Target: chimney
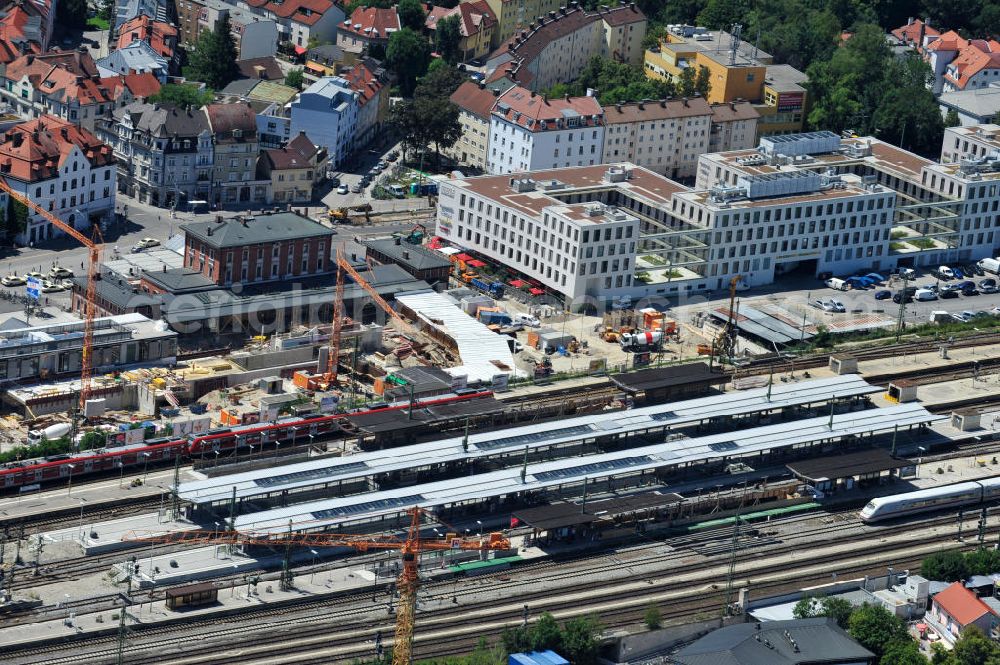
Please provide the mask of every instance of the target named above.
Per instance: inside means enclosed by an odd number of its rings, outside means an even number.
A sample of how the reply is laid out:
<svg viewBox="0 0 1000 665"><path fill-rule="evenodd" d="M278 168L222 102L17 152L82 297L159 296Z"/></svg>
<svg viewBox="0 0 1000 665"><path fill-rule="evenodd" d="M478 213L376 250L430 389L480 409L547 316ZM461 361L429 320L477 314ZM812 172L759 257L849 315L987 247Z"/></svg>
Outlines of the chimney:
<svg viewBox="0 0 1000 665"><path fill-rule="evenodd" d="M686 97L682 98L683 107L688 107L688 99Z"/></svg>
<svg viewBox="0 0 1000 665"><path fill-rule="evenodd" d="M404 250L402 254L403 254L403 259L405 260L409 260L410 258L410 254L408 250Z"/></svg>
<svg viewBox="0 0 1000 665"><path fill-rule="evenodd" d="M665 108L666 106L666 100L661 98L660 103L661 108Z"/></svg>
<svg viewBox="0 0 1000 665"><path fill-rule="evenodd" d="M571 95L567 94L565 96L565 101L568 102L570 101L570 96Z"/></svg>
<svg viewBox="0 0 1000 665"><path fill-rule="evenodd" d="M638 101L637 104L638 109L640 110L644 110L644 101Z"/></svg>
<svg viewBox="0 0 1000 665"><path fill-rule="evenodd" d="M397 235L394 239L394 244L398 246L401 245L401 238L398 236Z"/></svg>
<svg viewBox="0 0 1000 665"><path fill-rule="evenodd" d="M913 24L914 20L914 18L912 17L908 17L906 25L909 26Z"/></svg>
<svg viewBox="0 0 1000 665"><path fill-rule="evenodd" d="M32 64L35 58L36 57L32 54L28 54L26 58L26 62L29 66L30 65Z"/></svg>
<svg viewBox="0 0 1000 665"><path fill-rule="evenodd" d="M485 85L485 80L480 80L478 83L478 85L480 90L484 90L486 86Z"/></svg>
<svg viewBox="0 0 1000 665"><path fill-rule="evenodd" d="M531 91L530 92L530 97L533 98L536 96L536 92L533 90Z"/></svg>
<svg viewBox="0 0 1000 665"><path fill-rule="evenodd" d="M207 228L207 234L210 238L213 234L214 227L211 227L211 226Z"/></svg>

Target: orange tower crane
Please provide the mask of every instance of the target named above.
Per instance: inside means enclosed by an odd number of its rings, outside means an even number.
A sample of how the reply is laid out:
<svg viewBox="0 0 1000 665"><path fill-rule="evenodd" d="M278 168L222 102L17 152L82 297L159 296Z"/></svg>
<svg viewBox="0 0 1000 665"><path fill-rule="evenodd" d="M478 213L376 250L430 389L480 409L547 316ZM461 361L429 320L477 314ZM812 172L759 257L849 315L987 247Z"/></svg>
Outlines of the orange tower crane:
<svg viewBox="0 0 1000 665"><path fill-rule="evenodd" d="M84 335L81 362L81 388L79 402L80 413L83 413L84 407L91 394L93 334L96 315L96 283L99 277L100 259L103 242L103 238L97 225L93 226L94 239L89 238L77 230L11 187L4 179L0 179L0 189L16 200L43 217L52 224L75 239L88 249L88 280L86 290L84 308Z"/></svg>
<svg viewBox="0 0 1000 665"><path fill-rule="evenodd" d="M463 550L492 551L510 549L510 541L502 533L494 532L485 537L463 538L455 536L444 540L423 540L420 536L420 517L427 512L417 506L408 510L411 520L406 538L383 534L369 535L318 533L267 533L235 531L185 531L165 534L150 532L128 532L122 540L156 543L228 544L243 545L322 547L351 547L363 552L370 550L396 550L402 553L403 566L397 581L397 589L400 595L397 613L393 651L393 665L410 665L411 661L417 594L419 583L418 563L420 554L430 551Z"/></svg>

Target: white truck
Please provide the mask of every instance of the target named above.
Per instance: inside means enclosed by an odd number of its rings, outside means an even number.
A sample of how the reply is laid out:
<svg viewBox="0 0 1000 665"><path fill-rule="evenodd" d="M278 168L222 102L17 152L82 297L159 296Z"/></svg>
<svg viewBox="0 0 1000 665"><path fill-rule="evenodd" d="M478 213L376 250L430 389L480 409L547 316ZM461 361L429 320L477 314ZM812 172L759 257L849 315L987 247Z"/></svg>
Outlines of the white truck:
<svg viewBox="0 0 1000 665"><path fill-rule="evenodd" d="M662 331L643 331L645 332L627 333L622 334L619 340L621 347L624 351L644 351L651 350L658 346L663 340L663 335Z"/></svg>
<svg viewBox="0 0 1000 665"><path fill-rule="evenodd" d="M1000 274L1000 260L993 258L985 258L981 260L976 264L985 272L993 274Z"/></svg>
<svg viewBox="0 0 1000 665"><path fill-rule="evenodd" d="M827 287L837 290L843 291L847 291L849 287L848 283L844 280L839 278L832 277L824 282Z"/></svg>
<svg viewBox="0 0 1000 665"><path fill-rule="evenodd" d="M46 440L55 440L60 438L69 433L71 429L71 425L67 423L60 423L49 426L42 430L30 430L28 433L28 443L34 445Z"/></svg>

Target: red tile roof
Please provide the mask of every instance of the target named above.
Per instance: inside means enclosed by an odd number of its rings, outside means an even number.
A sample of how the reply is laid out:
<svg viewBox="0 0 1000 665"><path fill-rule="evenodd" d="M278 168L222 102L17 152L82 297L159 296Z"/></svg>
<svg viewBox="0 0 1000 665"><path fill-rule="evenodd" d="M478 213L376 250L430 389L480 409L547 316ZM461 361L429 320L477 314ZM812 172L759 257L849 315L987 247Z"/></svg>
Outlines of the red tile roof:
<svg viewBox="0 0 1000 665"><path fill-rule="evenodd" d="M939 36L941 32L917 19L909 22L905 25L891 31L891 34L898 40L908 44L912 43L921 46L921 36Z"/></svg>
<svg viewBox="0 0 1000 665"><path fill-rule="evenodd" d="M362 63L358 63L347 70L342 71L339 76L347 80L351 89L359 93L359 97L358 102L359 106L363 106L378 95L379 92L384 86L383 82L378 79L374 72Z"/></svg>
<svg viewBox="0 0 1000 665"><path fill-rule="evenodd" d="M480 88L475 82L467 81L462 83L459 87L450 97L450 101L461 109L473 114L485 121L489 121L490 114L497 99L492 90L487 88Z"/></svg>
<svg viewBox="0 0 1000 665"><path fill-rule="evenodd" d="M968 42L953 30L949 30L927 46L926 49L933 51L958 51L968 45Z"/></svg>
<svg viewBox="0 0 1000 665"><path fill-rule="evenodd" d="M464 37L475 35L484 29L488 29L497 23L491 9L485 0L476 0L472 2L463 2L450 9L442 7L434 6L427 15L425 22L425 27L430 30L436 30L437 23L444 18L451 16L458 16L460 33Z"/></svg>
<svg viewBox="0 0 1000 665"><path fill-rule="evenodd" d="M963 626L969 625L987 613L993 613L991 609L984 603L971 591L965 588L963 582L956 582L934 596L934 602L957 622Z"/></svg>
<svg viewBox="0 0 1000 665"><path fill-rule="evenodd" d="M173 56L178 34L177 28L166 22L156 21L145 15L140 15L122 24L118 30L117 48L123 48L135 41L146 41L159 54L169 59Z"/></svg>
<svg viewBox="0 0 1000 665"><path fill-rule="evenodd" d="M27 27L31 16L18 4L6 10L6 15L0 18L0 62L9 63L24 53L38 53L42 51L41 45L33 38L29 37Z"/></svg>
<svg viewBox="0 0 1000 665"><path fill-rule="evenodd" d="M1000 69L1000 44L995 41L973 40L968 45L961 49L946 71L944 78L960 89L965 89L972 78L985 69ZM950 73L953 66L955 70L955 74Z"/></svg>
<svg viewBox="0 0 1000 665"><path fill-rule="evenodd" d="M17 81L27 78L35 90L44 96L66 103L74 100L83 105L109 103L112 99L112 95L99 76L96 64L88 51L57 52L22 56L7 65L5 76L8 80Z"/></svg>
<svg viewBox="0 0 1000 665"><path fill-rule="evenodd" d="M388 39L389 33L400 30L400 22L395 8L358 7L340 26L340 30L368 39Z"/></svg>
<svg viewBox="0 0 1000 665"><path fill-rule="evenodd" d="M582 126L595 126L604 124L603 110L595 97L570 97L549 99L516 85L499 96L492 113L532 131L552 130L565 128L563 122L569 117L579 117L582 121ZM542 127L541 122L546 122L546 128ZM597 121L592 120L596 115Z"/></svg>
<svg viewBox="0 0 1000 665"><path fill-rule="evenodd" d="M304 169L314 165L312 159L319 150L304 133L300 132L298 136L291 140L286 147L279 149L269 149L264 152L270 162L271 170Z"/></svg>
<svg viewBox="0 0 1000 665"><path fill-rule="evenodd" d="M56 176L60 167L75 147L80 149L94 167L110 165L114 160L111 148L100 141L95 135L64 120L47 114L14 127L0 138L0 175L28 182L33 182L48 179Z"/></svg>
<svg viewBox="0 0 1000 665"><path fill-rule="evenodd" d="M307 25L312 25L319 21L321 17L335 5L331 0L285 0L281 2L275 2L271 0L245 0L249 6L263 9L281 18L286 18Z"/></svg>
<svg viewBox="0 0 1000 665"><path fill-rule="evenodd" d="M118 100L126 88L135 100L144 100L160 91L161 85L155 75L149 72L118 75L101 79L101 83L109 90L113 99Z"/></svg>

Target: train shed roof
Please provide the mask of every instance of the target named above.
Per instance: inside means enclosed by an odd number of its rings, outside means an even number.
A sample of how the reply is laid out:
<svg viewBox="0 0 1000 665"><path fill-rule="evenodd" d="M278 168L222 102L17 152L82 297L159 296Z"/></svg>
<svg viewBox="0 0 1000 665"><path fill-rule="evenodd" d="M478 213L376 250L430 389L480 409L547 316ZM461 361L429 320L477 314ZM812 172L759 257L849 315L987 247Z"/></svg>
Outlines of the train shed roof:
<svg viewBox="0 0 1000 665"><path fill-rule="evenodd" d="M847 453L792 462L786 465L795 476L806 482L820 482L868 475L912 466L911 462L893 457L887 450L879 448L860 450Z"/></svg>

